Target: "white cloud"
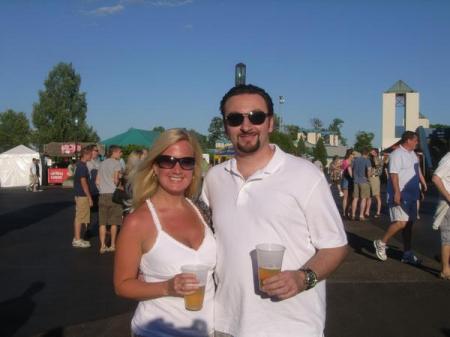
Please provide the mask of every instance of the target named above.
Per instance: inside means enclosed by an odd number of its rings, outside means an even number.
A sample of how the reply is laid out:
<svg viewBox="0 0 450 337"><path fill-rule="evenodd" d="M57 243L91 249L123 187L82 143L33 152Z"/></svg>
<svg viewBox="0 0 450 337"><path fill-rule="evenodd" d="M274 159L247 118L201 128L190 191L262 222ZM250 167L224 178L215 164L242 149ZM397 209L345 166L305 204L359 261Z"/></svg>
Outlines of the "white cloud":
<svg viewBox="0 0 450 337"><path fill-rule="evenodd" d="M151 4L152 5L158 7L177 7L187 5L193 3L193 0L152 0L147 2Z"/></svg>
<svg viewBox="0 0 450 337"><path fill-rule="evenodd" d="M125 9L125 8L122 4L118 4L114 6L110 6L100 7L98 8L87 12L87 14L92 15L98 16L102 16L113 15L119 13Z"/></svg>

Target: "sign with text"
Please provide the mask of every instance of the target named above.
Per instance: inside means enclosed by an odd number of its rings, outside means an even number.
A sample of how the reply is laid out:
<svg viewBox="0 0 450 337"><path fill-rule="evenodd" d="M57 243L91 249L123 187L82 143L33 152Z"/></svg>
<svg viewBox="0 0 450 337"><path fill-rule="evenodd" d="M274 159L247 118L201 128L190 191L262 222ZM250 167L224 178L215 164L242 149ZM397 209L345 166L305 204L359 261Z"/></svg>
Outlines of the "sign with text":
<svg viewBox="0 0 450 337"><path fill-rule="evenodd" d="M48 183L51 184L56 184L60 183L62 184L68 177L68 169L66 168L49 168L48 171Z"/></svg>

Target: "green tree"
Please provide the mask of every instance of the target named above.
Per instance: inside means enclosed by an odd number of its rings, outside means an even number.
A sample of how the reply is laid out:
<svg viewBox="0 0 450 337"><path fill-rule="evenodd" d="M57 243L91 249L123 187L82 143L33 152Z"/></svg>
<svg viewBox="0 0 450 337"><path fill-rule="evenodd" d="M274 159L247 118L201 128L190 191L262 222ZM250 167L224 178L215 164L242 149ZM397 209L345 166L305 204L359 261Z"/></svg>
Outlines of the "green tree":
<svg viewBox="0 0 450 337"><path fill-rule="evenodd" d="M285 129L293 141L297 140L298 134L300 131L300 127L296 125L285 125Z"/></svg>
<svg viewBox="0 0 450 337"><path fill-rule="evenodd" d="M303 137L298 140L297 147L297 151L298 155L303 156L308 153Z"/></svg>
<svg viewBox="0 0 450 337"><path fill-rule="evenodd" d="M187 130L195 136L200 144L201 147L203 152L206 152L209 147L208 141L208 137L200 133L193 129L189 129L191 130Z"/></svg>
<svg viewBox="0 0 450 337"><path fill-rule="evenodd" d="M29 145L31 138L31 133L29 121L24 112L16 112L13 110L9 109L4 112L0 113L0 153L20 144Z"/></svg>
<svg viewBox="0 0 450 337"><path fill-rule="evenodd" d="M430 124L430 128L441 129L445 129L450 128L450 125L442 124Z"/></svg>
<svg viewBox="0 0 450 337"><path fill-rule="evenodd" d="M310 121L312 126L315 131L321 131L323 128L323 122L318 118L312 118Z"/></svg>
<svg viewBox="0 0 450 337"><path fill-rule="evenodd" d="M341 129L344 123L344 121L339 118L335 118L330 124L328 128L329 131L332 131L337 133L339 137L341 144L345 146L347 145L347 141L346 138L344 138L342 134Z"/></svg>
<svg viewBox="0 0 450 337"><path fill-rule="evenodd" d="M373 147L372 145L372 141L375 135L371 132L359 131L356 135L356 141L354 145L354 149L359 152L361 152L365 148L369 149Z"/></svg>
<svg viewBox="0 0 450 337"><path fill-rule="evenodd" d="M282 150L288 153L296 155L298 154L297 148L295 147L291 138L289 135L278 131L274 131L270 134L269 138L271 143L277 144Z"/></svg>
<svg viewBox="0 0 450 337"><path fill-rule="evenodd" d="M97 142L99 138L94 129L87 124L86 120L87 106L85 93L80 92L81 76L75 72L72 64L63 63L59 63L50 71L47 78L44 83L45 89L39 92L39 102L33 105L32 121L36 129L36 137L35 141L40 145L54 141L70 141Z"/></svg>
<svg viewBox="0 0 450 337"><path fill-rule="evenodd" d="M161 126L155 126L157 127L152 127L154 128L150 131L162 132L161 133L165 131L165 128Z"/></svg>
<svg viewBox="0 0 450 337"><path fill-rule="evenodd" d="M313 154L314 160L320 160L323 165L323 167L325 167L327 163L327 153L322 136L317 142L316 145L313 150Z"/></svg>
<svg viewBox="0 0 450 337"><path fill-rule="evenodd" d="M225 132L223 124L223 121L221 117L215 116L217 117L213 117L210 123L208 130L209 133L208 138L208 143L209 147L214 149L217 141L222 139L225 138Z"/></svg>

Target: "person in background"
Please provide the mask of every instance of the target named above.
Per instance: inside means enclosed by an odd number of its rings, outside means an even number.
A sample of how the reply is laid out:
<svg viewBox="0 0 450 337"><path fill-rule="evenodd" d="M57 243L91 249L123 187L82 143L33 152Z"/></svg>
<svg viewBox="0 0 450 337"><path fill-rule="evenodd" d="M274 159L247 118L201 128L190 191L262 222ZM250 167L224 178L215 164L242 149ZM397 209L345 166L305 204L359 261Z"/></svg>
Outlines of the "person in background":
<svg viewBox="0 0 450 337"><path fill-rule="evenodd" d="M367 220L367 214L368 210L366 208L367 202L370 198L370 187L368 179L371 173L371 165L370 161L368 157L369 152L367 148L364 148L360 157L355 158L352 162L353 190L352 211L352 215L351 220L357 220L355 218L358 205L358 201L360 198L359 220L363 221Z"/></svg>
<svg viewBox="0 0 450 337"><path fill-rule="evenodd" d="M81 230L83 225L87 226L90 222L90 208L92 207L93 203L89 188L89 180L90 178L88 169L86 164L92 157L92 148L83 148L80 153L80 160L77 162L74 177L75 209L74 230L74 234L72 242L72 246L75 248L88 248L91 246L89 241L81 239Z"/></svg>
<svg viewBox="0 0 450 337"><path fill-rule="evenodd" d="M113 202L112 196L117 186L118 186L121 172L121 166L119 161L123 152L120 147L116 145L111 145L108 150L108 158L101 163L97 176L96 182L99 190L99 228L100 250L100 254L107 252L111 252L115 251L115 244L117 233L117 227L121 225L122 221L122 206ZM111 242L108 248L106 244L106 225L110 225Z"/></svg>
<svg viewBox="0 0 450 337"><path fill-rule="evenodd" d="M340 198L344 196L344 194L341 187L342 173L342 162L340 158L336 155L337 156L334 156L332 161L329 166L329 174L332 185L334 185L337 187L339 194Z"/></svg>
<svg viewBox="0 0 450 337"><path fill-rule="evenodd" d="M441 279L450 280L450 266L449 262L450 258L450 187L450 151L440 160L438 167L434 172L432 180L439 192L441 197L434 218L433 228L440 228L441 238L441 259L442 269L440 275Z"/></svg>
<svg viewBox="0 0 450 337"><path fill-rule="evenodd" d="M171 129L162 133L152 147L142 165L139 165L132 177L134 211L127 216L118 239L114 267L114 288L119 296L140 301L131 322L133 336L148 337L158 336L175 337L212 337L214 332L213 312L214 300L214 282L212 276L216 261L216 243L212 232L190 199L197 195L201 176L201 149L195 137L183 129ZM201 264L209 267L202 308L198 311L186 311L183 297L194 293L199 287L195 274L181 273L181 266L190 264Z"/></svg>
<svg viewBox="0 0 450 337"><path fill-rule="evenodd" d="M28 191L36 192L37 182L36 170L36 166L35 164L36 158L32 158L32 161L29 168L29 184L26 189Z"/></svg>
<svg viewBox="0 0 450 337"><path fill-rule="evenodd" d="M382 261L387 260L386 250L388 241L396 234L401 231L403 235L404 252L401 261L407 263L420 266L421 262L416 256L411 249L412 239L412 227L417 215L417 201L420 196L419 183L421 183L425 192L428 189L424 178L421 172L417 157L414 151L418 143L418 137L416 133L412 131L405 131L402 136L398 147L390 154L389 165L389 175L387 190L388 204L391 223L383 237L373 242L377 257Z"/></svg>
<svg viewBox="0 0 450 337"><path fill-rule="evenodd" d="M349 206L352 205L347 202L352 199L353 182L352 173L352 169L351 165L353 158L353 149L347 149L344 159L341 166L342 172L341 188L343 193L342 206L342 217L350 217L350 213Z"/></svg>
<svg viewBox="0 0 450 337"><path fill-rule="evenodd" d="M371 197L368 200L366 210L366 216L369 217L370 215L371 206L372 202L372 198L375 198L376 202L376 212L374 216L375 218L379 218L381 213L381 206L380 187L381 183L380 182L380 177L383 172L383 164L380 158L378 153L378 149L372 148L370 152L370 160L372 168L370 172L369 180Z"/></svg>
<svg viewBox="0 0 450 337"><path fill-rule="evenodd" d="M90 229L89 227L85 234L85 239L88 239L92 236L97 233L98 229L98 211L99 191L96 184L96 180L99 168L101 163L99 159L99 150L97 144L92 144L86 147L92 151L92 155L91 159L86 163L89 173L89 189L93 200L93 204L91 208L91 220Z"/></svg>

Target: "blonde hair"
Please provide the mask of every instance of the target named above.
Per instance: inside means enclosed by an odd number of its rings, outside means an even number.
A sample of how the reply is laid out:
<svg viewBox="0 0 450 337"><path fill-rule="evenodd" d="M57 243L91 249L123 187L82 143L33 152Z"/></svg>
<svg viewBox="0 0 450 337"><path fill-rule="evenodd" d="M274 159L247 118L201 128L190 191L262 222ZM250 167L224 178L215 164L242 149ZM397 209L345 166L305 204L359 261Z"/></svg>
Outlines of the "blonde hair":
<svg viewBox="0 0 450 337"><path fill-rule="evenodd" d="M137 168L141 160L140 158L142 154L142 150L133 150L129 155L127 159L125 171L126 178L127 176L128 180Z"/></svg>
<svg viewBox="0 0 450 337"><path fill-rule="evenodd" d="M200 146L194 135L184 129L176 128L167 130L161 134L150 149L147 155L137 168L131 178L133 194L133 208L136 209L145 202L145 200L153 196L159 187L159 182L154 170L155 159L166 150L170 146L180 141L187 141L192 147L194 154L195 164L192 181L185 191L185 196L191 198L197 196L202 172L201 173L202 151Z"/></svg>

